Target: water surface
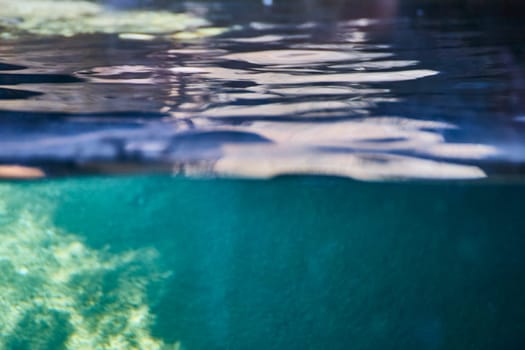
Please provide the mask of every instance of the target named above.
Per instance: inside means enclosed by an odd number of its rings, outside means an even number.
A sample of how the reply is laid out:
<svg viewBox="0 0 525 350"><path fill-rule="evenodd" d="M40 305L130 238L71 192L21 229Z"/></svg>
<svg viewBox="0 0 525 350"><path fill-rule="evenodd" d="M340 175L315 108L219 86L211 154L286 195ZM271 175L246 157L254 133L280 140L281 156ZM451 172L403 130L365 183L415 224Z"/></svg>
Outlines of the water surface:
<svg viewBox="0 0 525 350"><path fill-rule="evenodd" d="M154 171L226 176L269 177L282 174L328 174L364 179L464 179L520 177L523 160L524 83L522 25L519 20L454 13L444 16L422 8L379 12L373 6L338 12L323 6L291 12L288 6L265 7L261 4L227 2L223 4L195 3L176 7L158 3L158 9L177 9L192 14L186 29L166 28L154 23L155 6L146 9L152 25L114 24L107 33L95 25L81 32L64 32L53 27L21 25L14 31L7 26L0 53L1 140L0 159L4 164L21 164L41 168L47 175ZM115 18L138 15L132 9L112 8Z"/></svg>

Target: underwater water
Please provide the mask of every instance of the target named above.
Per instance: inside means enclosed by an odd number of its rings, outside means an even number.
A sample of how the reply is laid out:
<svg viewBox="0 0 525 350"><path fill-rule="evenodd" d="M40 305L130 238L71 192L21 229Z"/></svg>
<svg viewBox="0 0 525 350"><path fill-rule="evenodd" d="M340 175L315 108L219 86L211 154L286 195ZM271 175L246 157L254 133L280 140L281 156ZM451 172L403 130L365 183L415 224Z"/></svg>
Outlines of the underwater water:
<svg viewBox="0 0 525 350"><path fill-rule="evenodd" d="M0 0L0 323L0 350L115 349L288 349L519 350L525 347L525 224L522 220L525 119L525 58L522 17L507 0L504 7L476 7L477 2L349 1L278 0L170 1Z"/></svg>
<svg viewBox="0 0 525 350"><path fill-rule="evenodd" d="M288 177L271 180L196 180L158 176L112 178L102 177L0 185L2 194L1 301L2 349L57 349L61 348L134 349L176 348L191 349L317 349L520 349L525 343L525 297L523 293L525 266L525 225L521 219L525 186L508 184L364 183L332 178Z"/></svg>

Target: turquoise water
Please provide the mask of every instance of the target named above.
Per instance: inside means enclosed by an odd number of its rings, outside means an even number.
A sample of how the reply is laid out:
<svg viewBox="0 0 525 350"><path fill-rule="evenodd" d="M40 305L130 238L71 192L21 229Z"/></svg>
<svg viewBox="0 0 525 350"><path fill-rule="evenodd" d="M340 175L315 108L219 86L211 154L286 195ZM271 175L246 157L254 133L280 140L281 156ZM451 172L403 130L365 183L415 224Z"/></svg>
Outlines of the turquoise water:
<svg viewBox="0 0 525 350"><path fill-rule="evenodd" d="M4 237L0 262L2 285L0 305L3 309L1 349L89 348L85 344L101 349L134 348L250 349L521 349L525 342L525 280L525 228L521 205L525 190L522 184L472 183L365 183L329 177L284 177L269 181L184 179L166 176L77 178L39 182L0 184L1 198L0 231Z"/></svg>

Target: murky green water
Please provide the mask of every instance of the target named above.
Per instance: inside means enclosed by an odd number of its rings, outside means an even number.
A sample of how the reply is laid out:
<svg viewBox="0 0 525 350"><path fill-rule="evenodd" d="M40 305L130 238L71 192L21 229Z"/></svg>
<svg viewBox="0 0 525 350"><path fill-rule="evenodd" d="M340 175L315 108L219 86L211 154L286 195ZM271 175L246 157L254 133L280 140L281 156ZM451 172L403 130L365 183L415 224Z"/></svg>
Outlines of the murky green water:
<svg viewBox="0 0 525 350"><path fill-rule="evenodd" d="M523 185L485 184L361 183L341 179L293 177L269 181L197 180L165 177L77 178L49 182L1 184L1 267L2 349L25 349L92 348L103 349L153 349L171 343L186 349L385 349L519 349L525 342L525 298L523 293L525 266L525 229L521 205L525 192Z"/></svg>

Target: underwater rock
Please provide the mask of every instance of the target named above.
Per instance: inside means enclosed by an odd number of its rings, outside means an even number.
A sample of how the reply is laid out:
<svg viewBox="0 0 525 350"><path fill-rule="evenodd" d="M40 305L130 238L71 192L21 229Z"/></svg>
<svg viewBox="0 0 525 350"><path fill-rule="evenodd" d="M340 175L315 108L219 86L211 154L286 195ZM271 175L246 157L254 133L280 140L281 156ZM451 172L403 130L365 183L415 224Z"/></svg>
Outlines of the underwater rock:
<svg viewBox="0 0 525 350"><path fill-rule="evenodd" d="M117 253L89 248L77 235L64 233L49 223L49 202L33 198L29 204L26 198L17 198L16 192L10 190L10 184L0 185L0 240L0 310L0 349L29 349L33 350L56 349L177 349L177 344L170 345L152 336L150 330L155 319L150 308L160 296L164 282L169 274L158 267L158 252L153 249L143 249Z"/></svg>
<svg viewBox="0 0 525 350"><path fill-rule="evenodd" d="M22 316L20 320L14 329L12 336L6 338L6 349L13 349L42 350L51 349L66 349L66 342L72 331L72 326L69 320L69 314L64 312L59 311L41 306L37 306Z"/></svg>

